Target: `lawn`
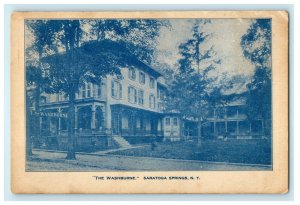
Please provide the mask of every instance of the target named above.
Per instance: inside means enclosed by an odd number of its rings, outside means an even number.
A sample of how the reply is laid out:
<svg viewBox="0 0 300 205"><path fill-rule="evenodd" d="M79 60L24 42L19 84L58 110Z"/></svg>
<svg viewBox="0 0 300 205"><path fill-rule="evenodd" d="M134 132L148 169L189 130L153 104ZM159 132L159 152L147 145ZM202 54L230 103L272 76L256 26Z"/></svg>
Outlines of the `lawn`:
<svg viewBox="0 0 300 205"><path fill-rule="evenodd" d="M257 164L271 165L271 140L259 139L253 140L229 140L225 141L219 140L206 140L202 142L202 146L198 147L196 142L168 142L156 143L156 146L153 151L150 146L119 151L111 152L109 154L119 155L134 156L152 157L174 159L196 160L203 161L223 162L234 163Z"/></svg>

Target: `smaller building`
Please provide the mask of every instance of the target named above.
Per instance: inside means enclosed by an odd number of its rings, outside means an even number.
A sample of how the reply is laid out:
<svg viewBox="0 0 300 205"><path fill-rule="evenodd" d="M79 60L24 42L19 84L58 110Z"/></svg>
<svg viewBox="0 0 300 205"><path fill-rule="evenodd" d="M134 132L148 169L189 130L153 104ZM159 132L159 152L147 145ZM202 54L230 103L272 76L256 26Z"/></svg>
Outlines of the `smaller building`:
<svg viewBox="0 0 300 205"><path fill-rule="evenodd" d="M163 118L163 124L164 130L163 128L164 141L180 141L182 138L182 130L181 126L183 122L183 120L175 113L166 113Z"/></svg>
<svg viewBox="0 0 300 205"><path fill-rule="evenodd" d="M267 138L270 138L271 134L271 120L266 120L259 116L253 120L249 120L247 116L247 107L244 101L240 99L240 101L230 103L226 105L216 107L211 109L208 116L207 121L203 127L203 137L210 139L221 139L225 138L244 139Z"/></svg>

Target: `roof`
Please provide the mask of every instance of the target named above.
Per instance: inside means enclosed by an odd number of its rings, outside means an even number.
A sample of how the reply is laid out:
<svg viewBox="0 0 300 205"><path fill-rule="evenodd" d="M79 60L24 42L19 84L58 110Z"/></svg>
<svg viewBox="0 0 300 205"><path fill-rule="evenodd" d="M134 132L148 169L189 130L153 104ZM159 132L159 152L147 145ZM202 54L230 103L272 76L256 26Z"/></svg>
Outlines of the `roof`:
<svg viewBox="0 0 300 205"><path fill-rule="evenodd" d="M157 81L158 85L162 85L161 86L166 88L167 86L166 81L165 83L165 78L162 76L158 78Z"/></svg>
<svg viewBox="0 0 300 205"><path fill-rule="evenodd" d="M96 55L105 57L106 59L110 59L109 56L110 54L118 57L114 59L122 59L126 61L126 64L140 68L149 73L150 73L156 77L162 76L162 75L159 71L148 65L144 62L137 58L137 56L132 53L126 46L126 42L117 42L109 40L105 40L101 41L90 41L85 43L80 47L76 48L72 51L78 55L76 56L89 55ZM68 54L69 56L69 53L63 52L44 57L42 61L47 62L48 61L61 62L64 58L65 60Z"/></svg>
<svg viewBox="0 0 300 205"><path fill-rule="evenodd" d="M141 61L140 60L140 64L139 68L143 69L144 71L150 73L156 77L162 76L162 75L159 71L145 63Z"/></svg>

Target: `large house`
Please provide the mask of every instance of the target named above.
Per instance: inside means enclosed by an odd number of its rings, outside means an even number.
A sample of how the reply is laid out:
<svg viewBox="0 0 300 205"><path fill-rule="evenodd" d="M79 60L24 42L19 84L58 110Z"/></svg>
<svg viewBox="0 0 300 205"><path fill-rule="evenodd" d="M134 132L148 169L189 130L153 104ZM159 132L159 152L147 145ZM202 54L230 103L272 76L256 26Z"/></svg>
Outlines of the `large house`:
<svg viewBox="0 0 300 205"><path fill-rule="evenodd" d="M112 146L116 144L120 146L128 146L135 143L143 143L150 142L154 140L170 140L172 141L180 139L180 120L176 115L163 113L164 107L163 101L165 96L166 85L165 80L161 73L146 64L142 67L121 68L122 79L114 75L109 75L101 80L101 84L97 84L87 83L79 89L76 95L75 112L75 127L78 147L84 149L92 144L95 146L95 144ZM41 136L45 136L53 144L63 149L67 146L67 119L62 117L40 116ZM68 105L68 100L64 94L43 94L41 98L40 107L41 111L47 113L67 113Z"/></svg>
<svg viewBox="0 0 300 205"><path fill-rule="evenodd" d="M76 93L75 112L75 129L77 145L78 150L96 149L106 147L127 147L132 144L143 143L149 143L155 141L177 141L197 137L197 123L190 120L184 120L179 117L178 113L166 113L164 109L164 101L167 87L164 78L160 72L146 64L142 64L143 66L139 67L121 68L122 78L112 75L108 75L102 79L100 84L85 83ZM271 125L271 120L268 124L262 119L258 119L250 123L247 119L245 112L245 102L240 101L230 103L225 106L212 108L202 128L202 137L211 139L232 138L238 139L243 138L263 138L270 135ZM43 93L39 105L41 113L55 113L51 115L46 114L39 116L40 129L39 134L34 139L34 146L39 147L45 147L56 149L66 149L68 145L67 122L66 114L68 109L68 100L63 93L59 94L47 94Z"/></svg>

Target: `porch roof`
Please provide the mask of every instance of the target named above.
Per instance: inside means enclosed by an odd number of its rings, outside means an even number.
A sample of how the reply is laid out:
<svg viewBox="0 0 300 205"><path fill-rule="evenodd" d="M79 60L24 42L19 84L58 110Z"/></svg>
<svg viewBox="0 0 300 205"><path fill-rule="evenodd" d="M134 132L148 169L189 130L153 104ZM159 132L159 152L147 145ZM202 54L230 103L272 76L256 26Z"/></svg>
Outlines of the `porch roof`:
<svg viewBox="0 0 300 205"><path fill-rule="evenodd" d="M158 112L144 109L138 108L123 104L113 104L112 103L111 108L114 108L126 110L131 110L139 112L142 112L155 115L163 115L163 114Z"/></svg>

